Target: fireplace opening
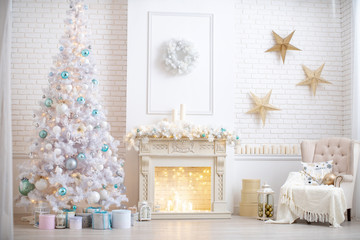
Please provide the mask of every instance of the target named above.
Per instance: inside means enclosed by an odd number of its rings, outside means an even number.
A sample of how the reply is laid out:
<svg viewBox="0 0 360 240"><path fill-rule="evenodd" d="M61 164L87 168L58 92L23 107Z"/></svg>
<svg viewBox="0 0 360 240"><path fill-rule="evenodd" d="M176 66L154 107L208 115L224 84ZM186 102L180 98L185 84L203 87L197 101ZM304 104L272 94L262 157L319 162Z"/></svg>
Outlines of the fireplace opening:
<svg viewBox="0 0 360 240"><path fill-rule="evenodd" d="M154 205L155 212L188 212L211 211L211 167L155 167Z"/></svg>

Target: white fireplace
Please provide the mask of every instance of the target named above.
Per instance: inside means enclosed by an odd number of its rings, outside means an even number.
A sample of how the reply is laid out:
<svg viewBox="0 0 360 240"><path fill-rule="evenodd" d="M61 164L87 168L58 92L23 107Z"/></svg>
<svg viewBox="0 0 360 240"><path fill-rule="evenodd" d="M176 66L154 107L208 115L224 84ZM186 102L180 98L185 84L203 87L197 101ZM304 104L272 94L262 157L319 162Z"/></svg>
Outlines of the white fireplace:
<svg viewBox="0 0 360 240"><path fill-rule="evenodd" d="M140 147L139 160L139 202L146 201L152 206L152 219L159 219L200 218L231 218L230 212L226 210L225 189L225 176L226 142L223 140L217 140L210 142L204 139L188 140L175 140L151 138L148 143L142 143Z"/></svg>

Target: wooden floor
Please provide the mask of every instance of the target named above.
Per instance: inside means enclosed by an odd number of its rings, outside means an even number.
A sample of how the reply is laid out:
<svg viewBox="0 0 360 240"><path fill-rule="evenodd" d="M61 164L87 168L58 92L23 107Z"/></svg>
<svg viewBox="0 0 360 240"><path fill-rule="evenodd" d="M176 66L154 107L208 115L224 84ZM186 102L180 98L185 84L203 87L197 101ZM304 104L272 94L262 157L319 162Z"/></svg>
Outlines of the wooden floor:
<svg viewBox="0 0 360 240"><path fill-rule="evenodd" d="M65 240L82 239L91 240L110 239L167 240L187 240L191 239L198 240L221 240L244 239L264 239L268 240L275 239L285 239L289 240L300 239L314 239L318 240L323 239L335 239L339 240L350 239L360 239L360 222L356 221L347 222L343 223L341 228L333 228L326 224L308 224L304 223L286 224L267 224L258 220L237 216L233 216L232 219L216 220L153 220L149 222L136 222L136 225L130 229L116 230L95 230L91 229L75 230L66 229L60 230L39 230L28 224L16 220L15 225L15 239L38 240L48 240L57 239Z"/></svg>

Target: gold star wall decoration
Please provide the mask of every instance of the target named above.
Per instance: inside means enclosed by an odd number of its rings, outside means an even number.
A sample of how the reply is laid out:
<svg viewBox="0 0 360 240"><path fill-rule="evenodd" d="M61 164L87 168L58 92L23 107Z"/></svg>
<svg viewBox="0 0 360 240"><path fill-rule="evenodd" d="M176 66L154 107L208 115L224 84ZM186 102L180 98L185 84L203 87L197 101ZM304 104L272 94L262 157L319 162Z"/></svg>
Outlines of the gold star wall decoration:
<svg viewBox="0 0 360 240"><path fill-rule="evenodd" d="M320 76L324 67L325 63L318 68L318 69L314 71L310 70L310 69L303 65L303 69L306 75L306 79L296 85L310 85L312 92L315 97L316 93L317 87L320 83L332 84L331 82L327 81L321 77Z"/></svg>
<svg viewBox="0 0 360 240"><path fill-rule="evenodd" d="M273 31L272 32L275 38L276 44L271 48L265 51L266 52L279 51L281 55L284 64L287 49L288 50L294 50L301 51L301 50L290 44L290 41L295 31L294 31L286 37L284 38L282 38L277 34Z"/></svg>
<svg viewBox="0 0 360 240"><path fill-rule="evenodd" d="M252 109L247 112L248 113L259 113L261 117L263 125L264 126L265 124L267 111L271 111L280 110L280 109L270 104L269 103L270 98L271 96L272 90L270 90L265 97L261 98L257 97L254 93L250 92L250 94L256 106Z"/></svg>

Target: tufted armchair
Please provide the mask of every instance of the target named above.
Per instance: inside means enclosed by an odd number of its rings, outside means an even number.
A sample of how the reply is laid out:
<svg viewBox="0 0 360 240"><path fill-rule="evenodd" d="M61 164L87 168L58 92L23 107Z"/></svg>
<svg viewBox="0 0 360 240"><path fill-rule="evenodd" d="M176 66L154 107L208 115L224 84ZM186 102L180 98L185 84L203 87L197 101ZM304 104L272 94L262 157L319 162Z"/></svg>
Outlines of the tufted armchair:
<svg viewBox="0 0 360 240"><path fill-rule="evenodd" d="M315 162L321 162L326 161L333 160L333 172L335 175L339 175L343 176L343 180L341 183L340 187L343 188L345 194L347 207L347 217L349 222L351 219L351 210L353 202L353 196L360 153L360 143L346 138L329 138L318 140L306 140L301 143L301 149L302 161L310 163Z"/></svg>

